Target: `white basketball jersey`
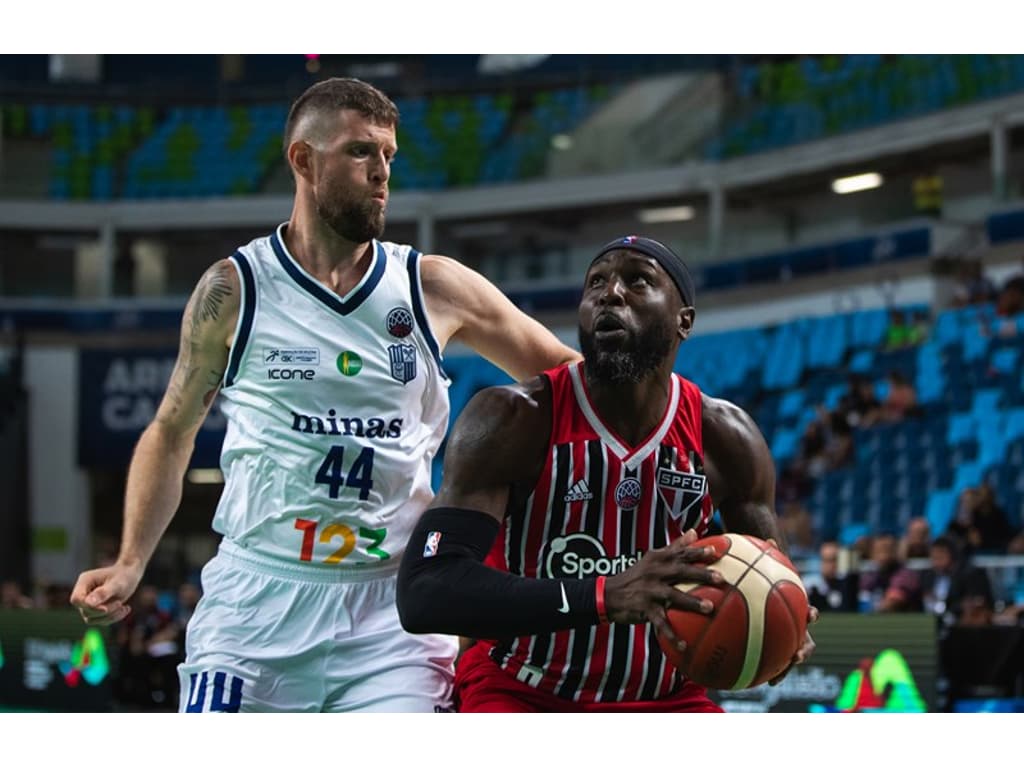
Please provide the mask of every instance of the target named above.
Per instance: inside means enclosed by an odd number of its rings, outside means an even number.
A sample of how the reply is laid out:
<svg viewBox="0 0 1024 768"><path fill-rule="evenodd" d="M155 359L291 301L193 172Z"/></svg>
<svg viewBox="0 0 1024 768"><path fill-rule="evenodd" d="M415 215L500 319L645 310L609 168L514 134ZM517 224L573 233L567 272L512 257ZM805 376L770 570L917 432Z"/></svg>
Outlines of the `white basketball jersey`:
<svg viewBox="0 0 1024 768"><path fill-rule="evenodd" d="M448 381L441 367L439 347L428 325L422 297L419 268L420 254L408 245L372 241L373 258L363 279L342 298L310 276L286 250L282 224L273 235L254 240L231 256L241 280L243 299L222 391L222 409L228 421L221 457L225 486L212 527L237 546L280 563L336 569L340 577L396 567L418 517L432 498L431 464L446 429L449 414Z"/></svg>

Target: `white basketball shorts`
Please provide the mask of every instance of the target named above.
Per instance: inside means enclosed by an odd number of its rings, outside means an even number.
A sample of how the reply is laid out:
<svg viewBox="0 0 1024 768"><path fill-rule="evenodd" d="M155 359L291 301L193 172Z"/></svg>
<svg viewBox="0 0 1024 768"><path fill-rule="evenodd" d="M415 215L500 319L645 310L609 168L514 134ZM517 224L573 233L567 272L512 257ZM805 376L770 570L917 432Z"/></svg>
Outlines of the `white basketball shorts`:
<svg viewBox="0 0 1024 768"><path fill-rule="evenodd" d="M186 629L186 661L179 666L180 712L450 712L457 638L439 635L412 635L402 630L395 603L397 568L386 573L360 574L360 580L330 570L274 565L225 540L218 553L202 570L203 595Z"/></svg>

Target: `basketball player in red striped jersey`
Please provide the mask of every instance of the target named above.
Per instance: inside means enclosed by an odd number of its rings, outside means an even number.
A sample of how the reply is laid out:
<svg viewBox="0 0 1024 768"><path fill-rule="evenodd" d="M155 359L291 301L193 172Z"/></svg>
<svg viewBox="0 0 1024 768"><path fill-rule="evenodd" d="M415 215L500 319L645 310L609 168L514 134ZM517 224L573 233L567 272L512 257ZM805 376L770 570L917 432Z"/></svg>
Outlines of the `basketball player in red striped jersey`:
<svg viewBox="0 0 1024 768"><path fill-rule="evenodd" d="M728 530L781 541L774 511L775 469L763 435L747 414L733 404L706 396L692 383L672 372L678 349L691 332L695 316L693 283L683 261L663 243L632 235L606 244L587 270L579 314L582 361L559 367L527 382L480 391L467 406L450 435L441 489L413 535L399 574L398 605L404 627L411 632L438 632L480 638L461 658L455 673L459 711L628 711L699 712L720 711L703 688L683 677L663 656L655 632L681 646L667 622L666 609L710 612L712 605L672 588L681 581L719 583L721 576L707 568L715 553L691 544L706 532L715 506ZM809 635L793 662L803 661L814 649Z"/></svg>

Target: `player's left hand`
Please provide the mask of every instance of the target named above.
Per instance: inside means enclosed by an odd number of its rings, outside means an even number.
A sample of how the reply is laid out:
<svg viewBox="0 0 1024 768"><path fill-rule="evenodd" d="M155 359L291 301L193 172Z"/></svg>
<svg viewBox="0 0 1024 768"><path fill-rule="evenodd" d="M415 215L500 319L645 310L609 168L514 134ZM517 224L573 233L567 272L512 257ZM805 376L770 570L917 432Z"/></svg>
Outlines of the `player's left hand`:
<svg viewBox="0 0 1024 768"><path fill-rule="evenodd" d="M769 684L773 686L776 685L784 679L794 665L802 663L808 659L814 652L816 645L808 629L806 630L803 644L793 657L790 663L783 672L770 680ZM810 606L807 619L808 625L815 623L818 619L819 613L817 608Z"/></svg>

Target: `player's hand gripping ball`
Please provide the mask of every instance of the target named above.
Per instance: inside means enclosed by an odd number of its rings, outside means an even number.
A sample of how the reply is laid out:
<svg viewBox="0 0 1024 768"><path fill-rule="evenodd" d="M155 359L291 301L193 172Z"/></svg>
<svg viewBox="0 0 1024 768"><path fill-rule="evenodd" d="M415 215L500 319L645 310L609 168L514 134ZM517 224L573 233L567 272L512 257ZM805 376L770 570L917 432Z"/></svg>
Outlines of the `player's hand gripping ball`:
<svg viewBox="0 0 1024 768"><path fill-rule="evenodd" d="M725 534L697 540L692 547L713 547L720 557L708 567L721 573L725 582L719 586L691 583L679 583L676 588L714 603L714 611L709 615L674 609L667 610L667 618L678 638L687 644L682 653L658 635L659 641L668 659L684 674L699 684L721 690L749 688L767 682L783 672L802 645L806 632L809 607L806 592L793 564L777 547L756 537L737 534Z"/></svg>

